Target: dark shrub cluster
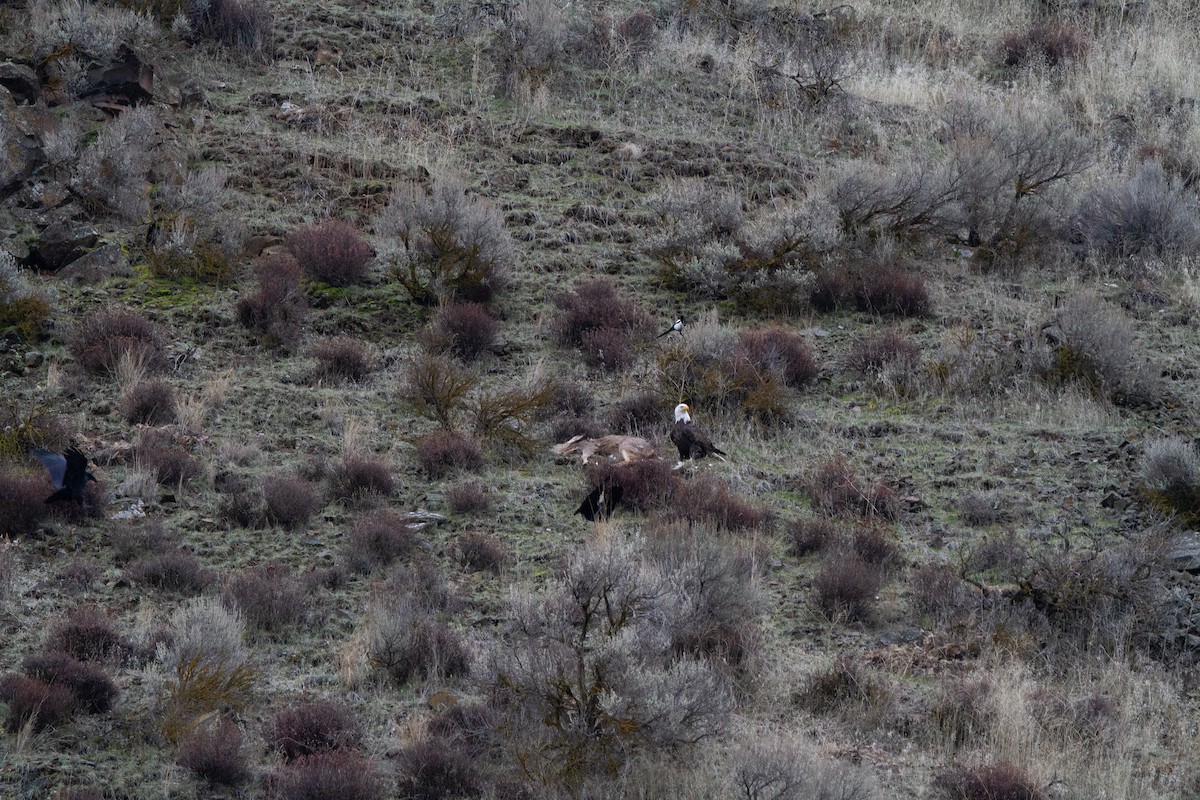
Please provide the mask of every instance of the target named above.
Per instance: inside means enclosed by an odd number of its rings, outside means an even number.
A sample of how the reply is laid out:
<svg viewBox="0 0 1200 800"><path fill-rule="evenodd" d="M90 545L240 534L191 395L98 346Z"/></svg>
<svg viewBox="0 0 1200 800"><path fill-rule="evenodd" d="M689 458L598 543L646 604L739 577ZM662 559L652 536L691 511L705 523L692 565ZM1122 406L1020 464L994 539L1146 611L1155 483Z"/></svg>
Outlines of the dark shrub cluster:
<svg viewBox="0 0 1200 800"><path fill-rule="evenodd" d="M381 511L360 518L351 529L347 537L346 558L348 566L359 572L367 573L377 566L384 566L412 553L418 544L415 528L400 515L389 511Z"/></svg>
<svg viewBox="0 0 1200 800"><path fill-rule="evenodd" d="M152 380L138 383L126 390L121 396L121 410L127 422L134 424L160 425L174 421L176 413L175 408L175 395L173 387L167 382L160 380Z"/></svg>
<svg viewBox="0 0 1200 800"><path fill-rule="evenodd" d="M480 796L481 778L473 757L450 742L434 739L428 739L416 743L404 749L400 756L398 788L400 797L410 800L447 800L451 798Z"/></svg>
<svg viewBox="0 0 1200 800"><path fill-rule="evenodd" d="M384 782L375 767L358 753L347 749L338 749L301 757L276 770L269 780L270 797L282 800L383 800L387 795Z"/></svg>
<svg viewBox="0 0 1200 800"><path fill-rule="evenodd" d="M1087 54L1090 45L1083 31L1070 22L1056 21L1052 22L1038 22L1023 30L1014 30L1005 35L1000 45L1000 58L1004 67L1011 69L1041 66L1056 67L1068 61L1076 60Z"/></svg>
<svg viewBox="0 0 1200 800"><path fill-rule="evenodd" d="M176 763L190 771L211 786L233 787L243 783L250 779L251 771L243 748L244 736L240 728L231 720L223 720L209 729L197 729L180 742Z"/></svg>
<svg viewBox="0 0 1200 800"><path fill-rule="evenodd" d="M601 486L620 486L622 490L621 505L643 513L668 507L683 490L685 482L666 460L650 459L623 464L602 461L589 463L585 468L590 491Z"/></svg>
<svg viewBox="0 0 1200 800"><path fill-rule="evenodd" d="M828 560L823 564L813 583L817 608L826 617L832 620L860 621L867 618L875 601L876 594L883 585L883 576L879 567L868 563L857 557L839 557Z"/></svg>
<svg viewBox="0 0 1200 800"><path fill-rule="evenodd" d="M366 378L374 370L374 360L363 341L347 336L338 336L323 340L312 347L311 356L317 360L319 367L319 374L329 378L348 380L357 382Z"/></svg>
<svg viewBox="0 0 1200 800"><path fill-rule="evenodd" d="M196 556L189 552L179 550L139 558L129 563L125 569L125 575L132 582L187 595L196 595L203 591L213 580L211 572L204 567Z"/></svg>
<svg viewBox="0 0 1200 800"><path fill-rule="evenodd" d="M218 509L221 517L228 523L234 526L252 529L262 526L266 520L265 502L261 488L244 487L221 493Z"/></svg>
<svg viewBox="0 0 1200 800"><path fill-rule="evenodd" d="M301 283L303 273L299 264L292 256L280 253L261 257L254 266L258 284L256 289L240 298L236 307L237 318L242 325L260 335L268 346L292 347L298 341L308 307Z"/></svg>
<svg viewBox="0 0 1200 800"><path fill-rule="evenodd" d="M568 291L555 296L554 302L560 311L551 324L554 337L563 346L587 348L587 336L592 334L596 343L601 343L605 337L623 335L625 342L649 331L650 320L640 306L620 294L615 285L605 279L587 278L579 281ZM613 333L600 335L606 329Z"/></svg>
<svg viewBox="0 0 1200 800"><path fill-rule="evenodd" d="M855 514L893 518L899 513L899 503L895 491L885 483L865 484L861 482L852 467L842 457L832 457L818 466L808 481L808 491L815 505L824 513L836 515Z"/></svg>
<svg viewBox="0 0 1200 800"><path fill-rule="evenodd" d="M1081 198L1072 225L1082 244L1099 255L1117 259L1133 259L1139 257L1161 258L1193 252L1200 244L1200 196L1181 179L1170 177L1158 161L1144 162L1129 181L1098 187Z"/></svg>
<svg viewBox="0 0 1200 800"><path fill-rule="evenodd" d="M886 571L890 570L899 565L900 557L900 550L893 533L878 525L868 525L858 528L851 537L851 548L854 554L865 562L877 566Z"/></svg>
<svg viewBox="0 0 1200 800"><path fill-rule="evenodd" d="M362 732L360 724L352 712L343 706L327 700L317 700L279 712L265 725L263 736L269 746L290 762L319 753L324 753L337 750L358 748L362 742Z"/></svg>
<svg viewBox="0 0 1200 800"><path fill-rule="evenodd" d="M732 491L727 484L708 477L697 477L683 483L675 493L672 502L673 514L692 523L706 523L719 529L734 532L764 528L774 519L769 512L754 507L744 498ZM627 469L627 466L618 466L613 469Z"/></svg>
<svg viewBox="0 0 1200 800"><path fill-rule="evenodd" d="M785 533L785 540L791 554L798 558L821 552L830 547L838 544L840 537L839 531L833 522L825 518L815 518L811 519L798 519L788 524Z"/></svg>
<svg viewBox="0 0 1200 800"><path fill-rule="evenodd" d="M462 366L447 359L424 353L413 359L407 369L401 389L402 396L410 403L415 411L445 428L451 427L452 417L464 407L467 396L476 385L476 378Z"/></svg>
<svg viewBox="0 0 1200 800"><path fill-rule="evenodd" d="M34 532L41 521L48 515L50 508L44 501L55 491L45 477L35 477L21 472L0 471L0 534L7 536L23 536Z"/></svg>
<svg viewBox="0 0 1200 800"><path fill-rule="evenodd" d="M509 548L497 537L487 532L468 532L461 535L456 544L456 551L461 562L473 571L487 571L498 575L510 560Z"/></svg>
<svg viewBox="0 0 1200 800"><path fill-rule="evenodd" d="M22 669L26 675L54 686L66 687L74 697L74 708L87 713L102 713L110 710L118 694L117 687L98 665L80 661L63 652L47 652L39 655L28 656L22 662Z"/></svg>
<svg viewBox="0 0 1200 800"><path fill-rule="evenodd" d="M223 597L227 603L231 603L241 610L248 625L261 631L274 632L302 621L306 611L305 590L303 584L283 566L278 563L245 568L227 580L223 589Z"/></svg>
<svg viewBox="0 0 1200 800"><path fill-rule="evenodd" d="M475 440L453 430L439 430L421 437L417 444L417 455L422 468L431 479L439 479L454 471L459 470L474 472L482 468L484 464L483 453Z"/></svg>
<svg viewBox="0 0 1200 800"><path fill-rule="evenodd" d="M46 651L61 652L81 661L98 661L120 656L131 648L131 644L118 634L108 616L94 605L82 605L69 612L66 619L51 626L45 644Z"/></svg>
<svg viewBox="0 0 1200 800"><path fill-rule="evenodd" d="M771 326L766 328L741 331L738 336L738 343L734 359L750 365L758 372L775 372L785 385L794 388L799 388L814 380L819 371L812 349L802 335L795 331L781 326Z"/></svg>
<svg viewBox="0 0 1200 800"><path fill-rule="evenodd" d="M276 475L264 479L262 485L267 519L273 524L286 528L295 528L303 526L313 516L324 507L325 502L318 487L309 481L297 476L287 475Z"/></svg>
<svg viewBox="0 0 1200 800"><path fill-rule="evenodd" d="M333 491L335 496L341 499L349 499L369 494L374 494L387 497L394 493L396 487L389 468L381 461L367 456L349 455L333 470Z"/></svg>
<svg viewBox="0 0 1200 800"><path fill-rule="evenodd" d="M133 453L135 460L152 473L159 484L165 486L178 486L201 476L204 472L202 464L168 434L152 428L145 428L140 431Z"/></svg>
<svg viewBox="0 0 1200 800"><path fill-rule="evenodd" d="M167 365L158 328L135 310L120 308L108 308L91 313L69 334L67 344L72 354L84 369L91 373L113 375L123 356L141 364L147 371L161 370Z"/></svg>
<svg viewBox="0 0 1200 800"><path fill-rule="evenodd" d="M445 742L464 750L474 758L487 753L494 740L494 730L498 721L496 711L488 705L472 703L454 703L439 709L429 720L426 726L427 733L438 741Z"/></svg>
<svg viewBox="0 0 1200 800"><path fill-rule="evenodd" d="M608 424L613 430L636 435L642 435L663 427L664 415L664 399L655 392L642 392L621 399L612 408L607 416Z"/></svg>
<svg viewBox="0 0 1200 800"><path fill-rule="evenodd" d="M49 683L43 680L13 673L8 673L0 677L0 700L8 705L8 715L6 719L6 729L13 734L30 722L36 732L61 724L69 719L76 702L75 695L67 685Z"/></svg>
<svg viewBox="0 0 1200 800"><path fill-rule="evenodd" d="M413 593L378 605L370 611L371 636L368 648L372 664L399 687L417 678L426 679L433 677L451 678L467 674L470 666L469 655L461 638L450 628L435 617L417 594Z"/></svg>
<svg viewBox="0 0 1200 800"><path fill-rule="evenodd" d="M863 373L877 372L888 366L896 364L910 366L914 366L919 363L921 352L920 346L908 339L899 331L892 327L869 335L855 344L847 358L847 365L853 369Z"/></svg>
<svg viewBox="0 0 1200 800"><path fill-rule="evenodd" d="M450 488L446 493L446 504L452 513L462 515L471 515L485 512L492 507L492 497L475 483L462 483Z"/></svg>
<svg viewBox="0 0 1200 800"><path fill-rule="evenodd" d="M840 265L825 268L817 272L809 292L810 304L820 312L829 312L841 309L849 309L880 316L897 317L919 317L929 315L932 305L932 300L924 280L919 274L895 265L883 265L866 268L856 268Z"/></svg>
<svg viewBox="0 0 1200 800"><path fill-rule="evenodd" d="M942 773L934 781L934 788L942 800L1048 800L1050 795L1025 772L1012 764L1002 763L971 768L961 768Z"/></svg>
<svg viewBox="0 0 1200 800"><path fill-rule="evenodd" d="M185 4L188 19L193 35L216 41L242 54L260 57L272 56L274 18L269 6L261 0L194 0ZM163 21L169 24L170 18Z"/></svg>
<svg viewBox="0 0 1200 800"><path fill-rule="evenodd" d="M368 266L374 255L373 250L353 225L342 220L330 219L296 229L287 237L287 245L306 275L312 279L337 287L342 287L364 283L368 275Z"/></svg>
<svg viewBox="0 0 1200 800"><path fill-rule="evenodd" d="M52 296L33 287L16 266L15 262L6 254L0 254L0 330L13 330L26 341L33 341L43 329L50 318L53 310Z"/></svg>
<svg viewBox="0 0 1200 800"><path fill-rule="evenodd" d="M425 341L428 348L435 351L448 351L464 361L472 361L491 349L499 338L500 326L484 306L476 303L455 302L440 307L433 317Z"/></svg>
<svg viewBox="0 0 1200 800"><path fill-rule="evenodd" d="M863 708L874 704L885 696L886 691L879 681L869 674L865 667L852 657L843 655L838 657L829 668L812 674L805 681L796 698L803 706L814 713L823 714L839 713Z"/></svg>
<svg viewBox="0 0 1200 800"><path fill-rule="evenodd" d="M909 579L913 609L919 613L938 620L954 618L968 609L966 605L969 595L967 586L953 568L945 564L933 562L921 565Z"/></svg>
<svg viewBox="0 0 1200 800"><path fill-rule="evenodd" d="M635 350L628 331L615 327L605 326L585 331L581 338L580 348L583 354L585 363L589 366L611 372L621 371L632 365L635 359Z"/></svg>

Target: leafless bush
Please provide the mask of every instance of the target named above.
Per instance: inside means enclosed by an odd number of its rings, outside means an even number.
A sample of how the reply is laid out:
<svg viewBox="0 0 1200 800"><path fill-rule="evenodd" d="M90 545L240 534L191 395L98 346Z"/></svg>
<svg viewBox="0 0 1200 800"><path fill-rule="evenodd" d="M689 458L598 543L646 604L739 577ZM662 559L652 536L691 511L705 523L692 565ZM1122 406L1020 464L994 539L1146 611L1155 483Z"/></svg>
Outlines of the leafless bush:
<svg viewBox="0 0 1200 800"><path fill-rule="evenodd" d="M85 713L104 713L111 709L119 693L118 688L99 666L80 661L63 652L47 652L39 655L28 656L22 660L22 670L29 677L46 682L52 686L61 686L70 690L75 700L73 707Z"/></svg>
<svg viewBox="0 0 1200 800"><path fill-rule="evenodd" d="M95 605L82 605L72 610L64 620L51 626L46 638L45 649L49 652L62 652L82 661L106 660L131 649L131 644L117 633L110 619Z"/></svg>
<svg viewBox="0 0 1200 800"><path fill-rule="evenodd" d="M725 531L738 532L767 527L773 521L773 515L767 510L754 507L744 498L735 493L728 485L718 480L701 476L685 482L674 492L671 504L674 515L693 523L705 523ZM624 465L613 469L628 469Z"/></svg>
<svg viewBox="0 0 1200 800"><path fill-rule="evenodd" d="M413 679L450 678L467 674L470 664L468 653L460 637L436 618L410 595L392 598L377 597L369 606L366 616L368 654L372 664L396 685L403 686Z"/></svg>
<svg viewBox="0 0 1200 800"><path fill-rule="evenodd" d="M512 263L512 243L501 213L486 200L469 198L461 185L447 178L438 178L429 192L416 183L399 184L394 190L385 211L375 220L375 231L382 241L385 256L394 262L393 273L415 302L426 306L455 299L469 302L486 303L507 285Z"/></svg>
<svg viewBox="0 0 1200 800"><path fill-rule="evenodd" d="M26 341L33 341L44 328L51 317L55 297L53 293L35 286L18 270L16 259L6 252L0 251L0 329L13 329Z"/></svg>
<svg viewBox="0 0 1200 800"><path fill-rule="evenodd" d="M160 589L187 595L197 595L212 582L212 573L204 568L195 555L184 551L175 551L156 555L143 556L129 563L125 568L125 575L130 581L151 586Z"/></svg>
<svg viewBox="0 0 1200 800"><path fill-rule="evenodd" d="M499 89L506 98L527 102L548 84L564 55L567 41L565 15L559 7L549 0L532 0L501 15L501 25L494 33L488 51L499 77Z"/></svg>
<svg viewBox="0 0 1200 800"><path fill-rule="evenodd" d="M956 180L945 164L919 158L903 164L886 166L867 161L852 160L839 165L831 177L830 199L838 213L841 229L846 235L859 236L872 231L900 236L909 236L920 233L946 233L957 227Z"/></svg>
<svg viewBox="0 0 1200 800"><path fill-rule="evenodd" d="M347 749L339 749L302 757L276 770L268 781L270 797L280 800L383 800L387 795L384 782L377 768L359 754Z"/></svg>
<svg viewBox="0 0 1200 800"><path fill-rule="evenodd" d="M893 570L900 564L901 552L894 533L879 526L869 524L857 529L851 537L851 548L855 555L865 562L879 567L886 572Z"/></svg>
<svg viewBox="0 0 1200 800"><path fill-rule="evenodd" d="M957 505L960 518L967 524L976 527L982 527L1005 521L1010 517L1009 503L1005 498L994 492L971 492L960 498Z"/></svg>
<svg viewBox="0 0 1200 800"><path fill-rule="evenodd" d="M600 461L589 463L586 468L590 491L603 486L620 486L622 490L621 504L640 512L661 510L669 506L683 489L683 480L668 461L659 459L647 459L624 464Z"/></svg>
<svg viewBox="0 0 1200 800"><path fill-rule="evenodd" d="M318 361L320 374L328 377L359 382L366 378L374 369L374 360L363 341L347 336L336 336L317 343L312 350L312 356Z"/></svg>
<svg viewBox="0 0 1200 800"><path fill-rule="evenodd" d="M5 728L11 733L16 733L29 723L35 732L61 724L68 720L77 701L69 686L51 684L42 680L12 673L0 676L0 701L6 702L8 714Z"/></svg>
<svg viewBox="0 0 1200 800"><path fill-rule="evenodd" d="M1079 59L1087 54L1090 44L1083 31L1070 22L1044 22L1037 22L1023 30L1014 30L1005 35L1000 45L1000 61L1006 68L1015 69L1043 66L1053 68Z"/></svg>
<svg viewBox="0 0 1200 800"><path fill-rule="evenodd" d="M7 536L23 536L35 532L39 523L49 514L49 508L44 501L54 492L53 488L46 479L4 469L0 473L0 534Z"/></svg>
<svg viewBox="0 0 1200 800"><path fill-rule="evenodd" d="M468 532L461 535L456 542L456 548L460 561L473 571L487 571L498 575L511 559L508 547L497 536L484 532Z"/></svg>
<svg viewBox="0 0 1200 800"><path fill-rule="evenodd" d="M453 415L465 407L467 397L476 384L476 379L472 374L454 362L435 356L426 354L417 356L410 364L400 390L402 395L417 413L447 428L451 427Z"/></svg>
<svg viewBox="0 0 1200 800"><path fill-rule="evenodd" d="M301 582L283 566L278 563L244 569L226 580L221 594L226 602L237 607L251 627L270 633L277 633L282 629L299 623L304 619L306 612L305 590Z"/></svg>
<svg viewBox="0 0 1200 800"><path fill-rule="evenodd" d="M1195 253L1200 244L1200 197L1176 178L1169 178L1159 162L1150 161L1142 163L1129 181L1100 187L1082 198L1072 223L1084 246L1101 255L1118 259L1134 259L1139 257L1164 258L1179 254Z"/></svg>
<svg viewBox="0 0 1200 800"><path fill-rule="evenodd" d="M868 617L874 604L876 594L883 585L883 575L877 566L869 564L855 556L826 561L813 583L817 608L826 617L832 620L862 621Z"/></svg>
<svg viewBox="0 0 1200 800"><path fill-rule="evenodd" d="M301 289L302 270L299 264L291 256L280 254L262 257L256 262L254 270L258 280L257 289L239 299L236 308L238 318L242 325L261 335L268 346L293 347L299 338L308 307L306 299Z"/></svg>
<svg viewBox="0 0 1200 800"><path fill-rule="evenodd" d="M343 499L350 499L367 494L374 494L385 497L392 495L396 488L395 482L387 465L380 460L371 457L350 455L344 458L342 462L334 468L333 477L334 496Z"/></svg>
<svg viewBox="0 0 1200 800"><path fill-rule="evenodd" d="M1048 800L1050 794L1024 771L1008 762L972 768L964 767L941 773L934 779L934 787L939 797L945 800L997 800L1001 798L1015 800Z"/></svg>
<svg viewBox="0 0 1200 800"><path fill-rule="evenodd" d="M187 20L192 34L197 37L215 40L243 55L267 58L273 56L274 36L274 17L268 5L260 0L185 0Z"/></svg>
<svg viewBox="0 0 1200 800"><path fill-rule="evenodd" d="M865 484L857 476L854 469L842 457L831 457L818 466L808 481L808 489L814 503L826 514L843 515L851 513L892 519L899 512L899 504L894 490L884 482L877 482L872 485Z"/></svg>
<svg viewBox="0 0 1200 800"><path fill-rule="evenodd" d="M831 667L813 672L808 676L799 690L796 698L803 707L817 714L859 713L872 706L876 706L887 701L887 688L862 663L851 656L843 655L836 658Z"/></svg>
<svg viewBox="0 0 1200 800"><path fill-rule="evenodd" d="M102 127L95 141L83 151L76 165L72 179L72 188L96 210L113 214L130 223L145 222L150 212L150 173L155 164L155 146L161 139L162 125L157 108L151 104L137 105Z"/></svg>
<svg viewBox="0 0 1200 800"><path fill-rule="evenodd" d="M243 747L244 737L239 727L230 720L222 720L210 729L196 730L181 741L176 762L182 767L190 771L211 786L236 786L245 782L250 778L251 773Z"/></svg>
<svg viewBox="0 0 1200 800"><path fill-rule="evenodd" d="M628 335L644 334L649 328L649 318L639 305L621 294L613 283L605 279L587 278L576 282L569 291L554 296L554 303L560 311L551 324L555 339L564 346L584 347L589 334L606 329L622 332ZM630 346L625 343L625 350Z"/></svg>
<svg viewBox="0 0 1200 800"><path fill-rule="evenodd" d="M131 309L107 308L89 314L68 336L68 348L83 367L91 373L114 376L123 357L135 360L146 372L164 369L166 362L159 330L140 313Z"/></svg>
<svg viewBox="0 0 1200 800"><path fill-rule="evenodd" d="M471 515L486 512L492 507L493 501L491 495L480 488L477 484L465 482L449 488L446 493L446 502L448 507L453 513L463 515Z"/></svg>
<svg viewBox="0 0 1200 800"><path fill-rule="evenodd" d="M663 427L664 413L664 402L662 397L655 392L650 391L623 397L612 407L608 415L608 426L614 430L636 435L642 434Z"/></svg>
<svg viewBox="0 0 1200 800"><path fill-rule="evenodd" d="M127 422L131 424L141 424L158 425L172 422L175 417L175 395L173 387L164 381L155 380L136 384L122 393L121 401L122 411Z"/></svg>
<svg viewBox="0 0 1200 800"><path fill-rule="evenodd" d="M349 566L359 572L367 573L377 566L384 566L404 556L411 554L417 546L416 528L398 515L391 512L384 511L370 514L356 521L347 536L346 557Z"/></svg>
<svg viewBox="0 0 1200 800"><path fill-rule="evenodd" d="M271 749L280 752L288 762L318 753L342 749L354 749L360 746L362 739L362 727L352 712L342 705L326 700L317 700L277 712L265 727L263 735Z"/></svg>
<svg viewBox="0 0 1200 800"><path fill-rule="evenodd" d="M799 519L792 522L787 526L785 536L790 551L796 558L802 558L814 553L818 553L829 547L836 545L839 539L839 532L835 526L830 520L818 517L810 519Z"/></svg>
<svg viewBox="0 0 1200 800"><path fill-rule="evenodd" d="M771 326L764 328L747 330L739 333L735 359L749 362L757 370L777 373L785 385L795 388L801 387L815 379L819 371L811 347L799 333L781 326Z"/></svg>
<svg viewBox="0 0 1200 800"><path fill-rule="evenodd" d="M906 370L913 370L920 361L921 349L919 345L906 337L897 329L888 327L881 331L871 333L854 345L847 357L847 365L857 371L865 374L878 373L895 365Z"/></svg>
<svg viewBox="0 0 1200 800"><path fill-rule="evenodd" d="M375 253L352 224L341 220L330 219L296 229L287 237L287 245L308 278L337 287L363 284L368 276L369 264Z"/></svg>
<svg viewBox="0 0 1200 800"><path fill-rule="evenodd" d="M969 597L969 587L951 566L936 562L930 562L919 567L910 579L912 603L914 610L935 620L942 621L956 618L964 613Z"/></svg>
<svg viewBox="0 0 1200 800"><path fill-rule="evenodd" d="M426 343L436 350L448 350L464 361L474 360L490 349L496 341L499 334L499 325L485 307L479 304L458 302L445 305L438 309L431 323Z"/></svg>
<svg viewBox="0 0 1200 800"><path fill-rule="evenodd" d="M994 706L995 686L986 678L957 678L944 680L938 688L932 703L931 712L933 723L953 748L963 747L979 741L995 719L995 710Z"/></svg>
<svg viewBox="0 0 1200 800"><path fill-rule="evenodd" d="M1148 444L1142 457L1141 472L1145 491L1152 504L1169 513L1178 514L1186 523L1200 518L1200 454L1192 443L1180 438L1167 438L1153 441Z"/></svg>
<svg viewBox="0 0 1200 800"><path fill-rule="evenodd" d="M635 350L627 332L621 329L606 326L587 331L582 337L581 348L585 361L589 366L602 369L609 372L618 372L629 368L635 362Z"/></svg>
<svg viewBox="0 0 1200 800"><path fill-rule="evenodd" d="M152 428L144 428L140 432L133 451L136 462L154 475L156 481L162 486L179 486L203 475L203 466L195 457L166 433Z"/></svg>
<svg viewBox="0 0 1200 800"><path fill-rule="evenodd" d="M731 781L738 797L748 800L787 800L803 798L814 800L869 800L874 797L873 782L864 771L821 756L815 751L790 740L767 736L755 737L735 748L731 761Z"/></svg>
<svg viewBox="0 0 1200 800"><path fill-rule="evenodd" d="M536 372L523 382L513 382L492 391L479 393L469 404L472 431L478 439L500 458L512 460L530 456L541 448L541 444L533 435L534 426L552 399L552 386L539 378Z"/></svg>
<svg viewBox="0 0 1200 800"><path fill-rule="evenodd" d="M303 478L286 475L276 475L264 479L262 485L268 519L273 523L288 528L301 527L324 506L324 500L318 487Z"/></svg>
<svg viewBox="0 0 1200 800"><path fill-rule="evenodd" d="M427 475L433 479L441 478L455 470L476 471L482 468L485 462L481 451L477 442L459 433L449 430L439 430L423 436L417 443L418 459Z"/></svg>
<svg viewBox="0 0 1200 800"><path fill-rule="evenodd" d="M436 800L440 798L479 796L482 780L474 759L453 743L442 740L421 740L405 748L400 757L398 788L401 796L413 800Z"/></svg>

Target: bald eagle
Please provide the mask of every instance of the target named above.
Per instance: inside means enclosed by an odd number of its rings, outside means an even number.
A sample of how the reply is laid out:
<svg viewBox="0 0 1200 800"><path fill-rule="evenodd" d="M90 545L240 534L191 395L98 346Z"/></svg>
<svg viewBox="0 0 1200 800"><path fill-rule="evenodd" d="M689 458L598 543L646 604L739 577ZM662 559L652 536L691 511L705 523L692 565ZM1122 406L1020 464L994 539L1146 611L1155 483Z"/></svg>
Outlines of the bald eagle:
<svg viewBox="0 0 1200 800"><path fill-rule="evenodd" d="M681 403L674 408L675 424L670 436L671 440L677 447L680 460L676 466L676 470L687 461L706 457L710 455L724 462L725 453L714 445L706 434L696 429L691 420L689 406Z"/></svg>

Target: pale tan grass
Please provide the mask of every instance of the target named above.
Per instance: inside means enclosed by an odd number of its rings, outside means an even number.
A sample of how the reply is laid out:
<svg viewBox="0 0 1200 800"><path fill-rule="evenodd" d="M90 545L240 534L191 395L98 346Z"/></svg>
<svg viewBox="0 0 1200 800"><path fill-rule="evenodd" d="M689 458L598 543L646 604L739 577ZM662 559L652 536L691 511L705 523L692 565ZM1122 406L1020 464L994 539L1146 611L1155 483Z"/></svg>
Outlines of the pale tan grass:
<svg viewBox="0 0 1200 800"><path fill-rule="evenodd" d="M177 397L175 404L175 410L176 420L182 430L190 435L197 436L203 433L204 425L210 411L210 407L202 392L198 394L182 394Z"/></svg>
<svg viewBox="0 0 1200 800"><path fill-rule="evenodd" d="M138 499L146 503L154 502L158 496L158 483L155 474L141 463L135 460L134 464L127 470L124 479L117 487L115 491L118 497Z"/></svg>
<svg viewBox="0 0 1200 800"><path fill-rule="evenodd" d="M351 690L361 689L371 674L370 651L370 639L372 634L367 627L362 627L357 630L337 649L336 656L339 678L344 687Z"/></svg>
<svg viewBox="0 0 1200 800"><path fill-rule="evenodd" d="M214 373L208 378L203 387L201 396L208 407L213 409L222 407L227 401L234 388L234 370L226 370L221 372Z"/></svg>
<svg viewBox="0 0 1200 800"><path fill-rule="evenodd" d="M261 447L246 441L229 439L221 442L217 449L217 458L219 463L229 463L241 466L246 466L254 462L261 451Z"/></svg>
<svg viewBox="0 0 1200 800"><path fill-rule="evenodd" d="M47 368L46 377L44 385L44 389L48 395L53 396L57 395L61 391L63 383L63 372L61 367L56 363L51 363Z"/></svg>
<svg viewBox="0 0 1200 800"><path fill-rule="evenodd" d="M121 351L114 372L114 378L119 390L123 393L130 391L133 387L143 382L150 372L149 360L146 352L140 348L134 348Z"/></svg>
<svg viewBox="0 0 1200 800"><path fill-rule="evenodd" d="M342 430L341 453L343 458L362 457L371 451L370 441L375 428L374 424L357 416L352 416L345 423Z"/></svg>

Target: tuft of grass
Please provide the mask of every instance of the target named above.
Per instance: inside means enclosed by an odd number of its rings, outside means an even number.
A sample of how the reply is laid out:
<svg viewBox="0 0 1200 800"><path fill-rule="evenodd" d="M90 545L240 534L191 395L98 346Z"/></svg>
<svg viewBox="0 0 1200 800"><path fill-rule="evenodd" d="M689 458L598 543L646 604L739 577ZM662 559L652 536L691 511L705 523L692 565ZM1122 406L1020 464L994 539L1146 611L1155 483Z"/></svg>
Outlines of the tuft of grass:
<svg viewBox="0 0 1200 800"><path fill-rule="evenodd" d="M353 713L346 707L328 700L317 700L280 711L264 726L263 737L271 749L278 752L290 763L311 755L344 749L356 749L361 745L363 736L361 725Z"/></svg>
<svg viewBox="0 0 1200 800"><path fill-rule="evenodd" d="M197 728L180 741L176 763L194 774L211 787L235 787L249 780L251 772L243 745L245 737L236 723L226 719L207 729Z"/></svg>
<svg viewBox="0 0 1200 800"><path fill-rule="evenodd" d="M869 617L875 602L877 593L883 584L883 576L879 567L864 561L856 556L847 558L837 557L825 561L813 582L816 609L829 620L863 621Z"/></svg>
<svg viewBox="0 0 1200 800"><path fill-rule="evenodd" d="M942 800L1048 800L1050 794L1025 771L1009 763L1002 762L997 764L974 767L957 768L940 774L934 779L934 788Z"/></svg>
<svg viewBox="0 0 1200 800"><path fill-rule="evenodd" d="M381 511L372 513L356 521L348 533L346 541L346 560L349 567L361 573L367 573L379 566L385 566L400 558L412 554L418 545L417 529L398 514L388 511Z"/></svg>
<svg viewBox="0 0 1200 800"><path fill-rule="evenodd" d="M276 633L283 629L301 622L306 616L305 586L282 565L276 563L247 568L232 576L226 581L222 591L223 598L240 610L244 618L251 627L270 633Z"/></svg>
<svg viewBox="0 0 1200 800"><path fill-rule="evenodd" d="M156 372L166 367L166 359L159 329L136 310L124 308L107 308L89 314L68 334L67 345L72 354L84 369L91 373L115 377L122 358L137 362L145 372Z"/></svg>
<svg viewBox="0 0 1200 800"><path fill-rule="evenodd" d="M298 476L282 474L265 478L261 484L266 508L266 517L271 523L290 529L302 527L318 512L324 507L324 499L318 486Z"/></svg>
<svg viewBox="0 0 1200 800"><path fill-rule="evenodd" d="M475 440L455 431L439 429L420 438L417 443L417 456L422 468L431 479L438 479L458 470L473 472L480 470L484 464L483 454Z"/></svg>
<svg viewBox="0 0 1200 800"><path fill-rule="evenodd" d="M174 390L170 384L160 380L154 380L135 384L121 394L121 408L126 421L131 424L161 425L175 421L176 412L176 400Z"/></svg>
<svg viewBox="0 0 1200 800"><path fill-rule="evenodd" d="M511 559L508 547L497 536L484 532L467 532L460 536L455 545L459 560L472 571L480 572L485 571L498 575Z"/></svg>
<svg viewBox="0 0 1200 800"><path fill-rule="evenodd" d="M190 736L203 721L218 711L239 713L246 707L259 677L258 671L247 662L235 663L207 660L197 656L189 661L178 664L173 681L167 685L162 730L168 741L176 744Z"/></svg>
<svg viewBox="0 0 1200 800"><path fill-rule="evenodd" d="M319 363L319 374L326 377L357 382L364 380L375 368L374 359L365 344L360 340L347 336L337 336L320 341L312 348L311 355Z"/></svg>

